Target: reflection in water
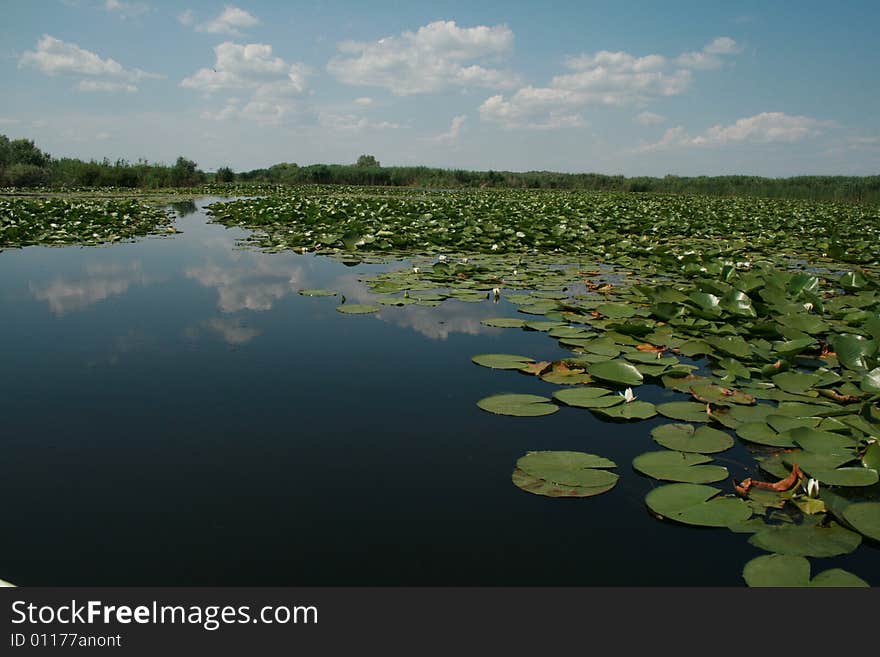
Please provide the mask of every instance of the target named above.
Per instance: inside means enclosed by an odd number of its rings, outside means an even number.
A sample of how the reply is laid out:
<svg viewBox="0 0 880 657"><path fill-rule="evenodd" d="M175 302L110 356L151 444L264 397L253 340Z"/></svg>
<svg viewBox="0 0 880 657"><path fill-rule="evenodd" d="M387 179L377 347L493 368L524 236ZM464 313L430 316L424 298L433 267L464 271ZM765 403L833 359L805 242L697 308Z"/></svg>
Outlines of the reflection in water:
<svg viewBox="0 0 880 657"><path fill-rule="evenodd" d="M91 264L86 266L86 278L71 280L58 278L48 284L29 283L29 288L33 296L38 300L47 302L52 313L59 316L75 311L79 311L110 297L124 294L133 285L146 285L148 281L142 270L141 262L135 261L126 267L114 264Z"/></svg>
<svg viewBox="0 0 880 657"><path fill-rule="evenodd" d="M196 280L205 287L216 288L218 295L217 307L221 312L230 313L242 310L261 311L270 310L275 302L301 288L300 281L303 275L302 267L292 264L288 258L270 256L262 254L248 254L239 260L221 264L212 262L200 267L189 268L184 272L188 278Z"/></svg>
<svg viewBox="0 0 880 657"><path fill-rule="evenodd" d="M195 327L191 327L184 332L186 336L192 338L196 338L200 336L203 329L215 334L230 345L238 345L245 344L261 334L261 330L245 326L241 318L212 318Z"/></svg>
<svg viewBox="0 0 880 657"><path fill-rule="evenodd" d="M187 200L171 203L170 205L171 209L181 218L196 213L199 209L193 200Z"/></svg>

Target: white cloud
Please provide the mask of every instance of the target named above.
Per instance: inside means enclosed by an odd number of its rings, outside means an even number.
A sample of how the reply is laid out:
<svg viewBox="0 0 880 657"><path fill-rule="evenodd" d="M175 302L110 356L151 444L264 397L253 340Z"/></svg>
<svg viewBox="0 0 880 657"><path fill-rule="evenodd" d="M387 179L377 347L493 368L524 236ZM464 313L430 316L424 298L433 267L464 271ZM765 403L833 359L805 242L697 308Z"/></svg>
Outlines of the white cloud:
<svg viewBox="0 0 880 657"><path fill-rule="evenodd" d="M195 17L194 13L191 9L187 9L181 13L176 17L179 23L185 26L192 26L195 21Z"/></svg>
<svg viewBox="0 0 880 657"><path fill-rule="evenodd" d="M634 117L633 121L641 125L656 125L665 122L665 117L655 113L647 111L643 111Z"/></svg>
<svg viewBox="0 0 880 657"><path fill-rule="evenodd" d="M729 125L715 125L699 135L692 136L681 126L668 129L658 142L642 146L638 150L642 152L664 150L674 148L722 146L737 143L792 143L822 134L823 128L834 127L834 122L821 120L805 116L794 116L779 112L765 112L749 117L740 119Z"/></svg>
<svg viewBox="0 0 880 657"><path fill-rule="evenodd" d="M455 87L474 87L505 88L517 85L517 78L514 74L485 65L507 53L513 45L513 32L504 25L461 28L453 21L437 21L421 27L416 32L406 31L398 36L386 37L373 42L344 42L338 45L341 55L330 60L327 67L330 73L346 84L383 87L398 96L439 92Z"/></svg>
<svg viewBox="0 0 880 657"><path fill-rule="evenodd" d="M137 17L151 11L151 7L145 3L139 2L125 2L121 0L105 0L104 9L109 12L113 12L123 19Z"/></svg>
<svg viewBox="0 0 880 657"><path fill-rule="evenodd" d="M620 106L645 104L655 99L682 94L689 89L693 78L691 70L677 66L663 55L654 54L638 57L626 52L601 51L568 58L566 65L570 72L554 76L547 87L526 86L518 90L509 99L499 94L487 99L480 108L481 119L497 123L506 128L551 129L582 126L587 124L580 113L589 105Z"/></svg>
<svg viewBox="0 0 880 657"><path fill-rule="evenodd" d="M354 100L354 103L362 107L371 107L374 103L373 99L369 97L359 97Z"/></svg>
<svg viewBox="0 0 880 657"><path fill-rule="evenodd" d="M255 26L261 22L258 19L248 12L237 7L231 6L226 6L222 12L215 18L211 20L196 26L196 31L214 34L225 34L233 36L240 36L242 31Z"/></svg>
<svg viewBox="0 0 880 657"><path fill-rule="evenodd" d="M74 75L108 79L101 90L113 90L136 91L137 87L131 83L148 78L159 78L163 76L136 69L127 69L112 58L103 59L98 55L82 48L76 44L62 41L49 35L44 35L37 43L35 50L24 52L19 60L19 67L33 67L48 75ZM81 90L97 90L101 85L96 82L92 88L80 86ZM121 81L129 83L123 85Z"/></svg>
<svg viewBox="0 0 880 657"><path fill-rule="evenodd" d="M134 93L138 91L137 86L129 83L121 82L115 82L103 80L90 80L81 80L77 86L77 90L85 92L108 92L110 93L123 91L129 93Z"/></svg>
<svg viewBox="0 0 880 657"><path fill-rule="evenodd" d="M720 68L723 64L721 56L737 54L741 52L741 48L733 38L726 37L718 37L708 44L700 51L691 51L683 53L676 59L676 63L683 68L705 70Z"/></svg>
<svg viewBox="0 0 880 657"><path fill-rule="evenodd" d="M385 121L369 121L368 119L349 114L338 114L330 112L320 112L318 116L319 124L323 127L335 131L353 131L397 129L401 127L399 124Z"/></svg>
<svg viewBox="0 0 880 657"><path fill-rule="evenodd" d="M248 103L242 103L239 98L229 98L222 109L203 113L203 118L218 120L241 118L267 124L278 124L296 110L295 97L306 90L310 69L302 63L289 64L279 57L274 56L270 44L239 44L224 42L215 47L215 65L210 68L203 68L181 81L180 86L210 94L222 91L251 91L252 95Z"/></svg>
<svg viewBox="0 0 880 657"><path fill-rule="evenodd" d="M300 93L305 89L309 68L302 64L287 64L283 59L272 55L272 46L265 44L238 44L227 41L214 47L215 63L212 68L202 68L180 82L180 86L208 93L222 90L254 88L258 89L270 85L276 92L281 91Z"/></svg>
<svg viewBox="0 0 880 657"><path fill-rule="evenodd" d="M451 122L449 130L432 138L434 141L443 142L451 142L457 140L460 134L463 125L467 118L465 115L454 116Z"/></svg>

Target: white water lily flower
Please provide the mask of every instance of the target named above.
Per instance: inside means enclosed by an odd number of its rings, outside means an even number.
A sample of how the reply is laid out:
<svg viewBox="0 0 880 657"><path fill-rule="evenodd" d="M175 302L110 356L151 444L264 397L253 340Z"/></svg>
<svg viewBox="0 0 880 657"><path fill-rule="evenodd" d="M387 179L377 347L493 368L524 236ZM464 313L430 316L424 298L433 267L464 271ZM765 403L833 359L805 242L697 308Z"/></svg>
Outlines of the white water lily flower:
<svg viewBox="0 0 880 657"><path fill-rule="evenodd" d="M418 273L420 272L420 268L414 266L413 269L413 273Z"/></svg>
<svg viewBox="0 0 880 657"><path fill-rule="evenodd" d="M448 258L444 255L439 255L438 257L438 261L442 262L446 260Z"/></svg>
<svg viewBox="0 0 880 657"><path fill-rule="evenodd" d="M628 387L624 392L618 392L618 394L624 398L625 403L629 403L638 398L634 394L632 388Z"/></svg>
<svg viewBox="0 0 880 657"><path fill-rule="evenodd" d="M500 288L496 287L497 288L493 288L492 293L494 299L497 300L500 298L500 294L501 292Z"/></svg>
<svg viewBox="0 0 880 657"><path fill-rule="evenodd" d="M518 274L518 270L514 269L513 272L513 276L517 276Z"/></svg>
<svg viewBox="0 0 880 657"><path fill-rule="evenodd" d="M808 311L808 312L812 312L814 306L811 302L807 302L803 304L804 309Z"/></svg>
<svg viewBox="0 0 880 657"><path fill-rule="evenodd" d="M491 250L494 251L498 250L499 247L498 244L494 244L491 246Z"/></svg>
<svg viewBox="0 0 880 657"><path fill-rule="evenodd" d="M817 479L810 478L806 485L806 491L807 495L811 498L817 498L819 495L819 483Z"/></svg>

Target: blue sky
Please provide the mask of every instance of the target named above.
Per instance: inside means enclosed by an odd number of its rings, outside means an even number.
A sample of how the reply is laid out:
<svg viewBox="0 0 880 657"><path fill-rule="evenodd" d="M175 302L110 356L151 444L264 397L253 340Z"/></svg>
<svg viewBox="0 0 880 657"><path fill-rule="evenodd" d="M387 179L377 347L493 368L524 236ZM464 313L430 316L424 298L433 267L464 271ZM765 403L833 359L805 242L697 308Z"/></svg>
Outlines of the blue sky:
<svg viewBox="0 0 880 657"><path fill-rule="evenodd" d="M880 7L878 2L740 2L734 3L676 2L271 2L248 0L232 3L143 0L18 0L4 3L4 21L0 28L0 134L31 138L52 155L171 162L182 153L209 170L226 164L240 171L278 163L353 162L361 153L373 153L382 163L486 169L584 171L631 175L757 174L880 174L880 46L876 36Z"/></svg>

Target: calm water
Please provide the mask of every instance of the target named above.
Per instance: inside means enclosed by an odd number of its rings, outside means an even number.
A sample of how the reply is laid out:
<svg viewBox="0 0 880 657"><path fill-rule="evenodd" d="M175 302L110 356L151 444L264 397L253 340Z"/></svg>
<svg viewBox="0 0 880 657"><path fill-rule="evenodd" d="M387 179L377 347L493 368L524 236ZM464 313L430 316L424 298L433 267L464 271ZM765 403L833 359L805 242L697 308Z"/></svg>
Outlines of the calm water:
<svg viewBox="0 0 880 657"><path fill-rule="evenodd" d="M480 318L512 314L507 304L444 302L440 308L389 308L374 316L346 316L334 311L339 299L299 297L300 288L331 287L353 301L371 298L358 279L380 266L347 266L315 256L263 254L235 246L245 232L209 225L200 210L178 220L183 234L102 248L30 248L0 253L0 341L3 351L0 397L4 539L0 544L0 577L22 585L304 585L383 584L740 585L742 565L762 552L746 544L748 535L678 526L651 518L642 498L656 483L633 472L631 458L655 447L648 430L662 420L625 424L602 422L586 410L566 408L545 418L511 418L489 415L474 405L481 397L500 392L550 393L555 387L530 377L476 367L469 357L484 352L520 353L548 361L568 354L543 334L481 327ZM516 458L533 449L573 449L616 459L621 480L612 492L587 500L553 500L523 493L509 481ZM864 545L851 556L814 561L814 570L840 566L880 585L878 548ZM718 458L739 479L753 461L740 445ZM641 397L654 401L673 398L667 392L642 386Z"/></svg>

